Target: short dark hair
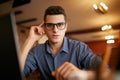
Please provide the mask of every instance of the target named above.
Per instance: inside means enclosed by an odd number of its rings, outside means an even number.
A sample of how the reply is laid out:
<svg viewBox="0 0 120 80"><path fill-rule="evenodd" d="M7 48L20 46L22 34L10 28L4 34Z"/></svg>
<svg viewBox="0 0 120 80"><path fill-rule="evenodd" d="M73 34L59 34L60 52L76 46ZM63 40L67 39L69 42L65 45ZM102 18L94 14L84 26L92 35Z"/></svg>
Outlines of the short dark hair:
<svg viewBox="0 0 120 80"><path fill-rule="evenodd" d="M66 14L64 10L61 6L52 6L48 7L45 11L44 18L44 22L46 20L46 16L49 15L56 15L63 14L66 22Z"/></svg>

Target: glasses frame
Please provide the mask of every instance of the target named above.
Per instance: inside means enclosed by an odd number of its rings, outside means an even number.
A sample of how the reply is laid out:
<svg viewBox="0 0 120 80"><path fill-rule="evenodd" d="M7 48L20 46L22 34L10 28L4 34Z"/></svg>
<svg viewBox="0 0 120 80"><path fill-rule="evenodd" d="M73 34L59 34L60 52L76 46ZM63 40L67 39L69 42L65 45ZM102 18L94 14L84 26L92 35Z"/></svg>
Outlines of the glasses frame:
<svg viewBox="0 0 120 80"><path fill-rule="evenodd" d="M47 30L53 30L55 27L56 26L58 30L62 30L65 29L66 25L66 22L61 22L57 23L44 23L45 26Z"/></svg>

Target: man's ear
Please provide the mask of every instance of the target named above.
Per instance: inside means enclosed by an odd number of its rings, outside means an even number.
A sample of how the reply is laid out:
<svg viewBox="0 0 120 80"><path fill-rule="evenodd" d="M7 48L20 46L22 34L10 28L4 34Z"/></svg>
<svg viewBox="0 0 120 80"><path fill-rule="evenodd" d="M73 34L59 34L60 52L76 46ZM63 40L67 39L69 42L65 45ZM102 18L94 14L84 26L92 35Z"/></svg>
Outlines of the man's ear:
<svg viewBox="0 0 120 80"><path fill-rule="evenodd" d="M66 24L65 27L66 25L66 29L67 31L68 24L67 22Z"/></svg>

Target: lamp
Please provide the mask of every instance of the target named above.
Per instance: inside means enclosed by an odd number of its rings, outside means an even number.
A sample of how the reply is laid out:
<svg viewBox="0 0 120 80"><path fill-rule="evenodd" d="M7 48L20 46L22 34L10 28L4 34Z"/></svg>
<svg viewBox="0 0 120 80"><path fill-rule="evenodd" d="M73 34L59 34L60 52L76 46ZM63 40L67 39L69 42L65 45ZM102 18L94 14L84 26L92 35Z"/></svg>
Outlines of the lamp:
<svg viewBox="0 0 120 80"><path fill-rule="evenodd" d="M105 37L106 41L107 39L107 44L110 44L115 42L114 39L114 35L112 35L111 30L112 30L112 26L110 25L104 25L101 29L101 30L106 32L107 34Z"/></svg>
<svg viewBox="0 0 120 80"><path fill-rule="evenodd" d="M115 43L115 41L113 40L107 40L107 44Z"/></svg>
<svg viewBox="0 0 120 80"><path fill-rule="evenodd" d="M108 11L108 8L106 4L102 2L98 3L100 4L93 4L93 7L96 12L104 14Z"/></svg>

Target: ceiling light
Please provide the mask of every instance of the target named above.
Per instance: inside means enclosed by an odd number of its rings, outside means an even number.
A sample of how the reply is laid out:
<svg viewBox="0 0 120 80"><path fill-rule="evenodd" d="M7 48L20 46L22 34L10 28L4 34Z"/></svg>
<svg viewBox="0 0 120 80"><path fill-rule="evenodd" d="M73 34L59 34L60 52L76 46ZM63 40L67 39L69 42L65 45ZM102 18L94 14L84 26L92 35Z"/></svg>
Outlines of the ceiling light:
<svg viewBox="0 0 120 80"><path fill-rule="evenodd" d="M105 3L101 2L100 5L104 8L102 9L108 10L108 8Z"/></svg>
<svg viewBox="0 0 120 80"><path fill-rule="evenodd" d="M96 4L93 4L93 7L96 11L98 8Z"/></svg>
<svg viewBox="0 0 120 80"><path fill-rule="evenodd" d="M103 31L107 34L105 37L106 41L107 39L107 44L110 44L115 42L114 39L114 35L112 33L112 26L110 25L105 25L100 29Z"/></svg>
<svg viewBox="0 0 120 80"><path fill-rule="evenodd" d="M108 11L108 7L105 3L101 2L98 4L93 4L93 7L96 12L104 14Z"/></svg>
<svg viewBox="0 0 120 80"><path fill-rule="evenodd" d="M113 40L107 40L107 44L115 43L115 41Z"/></svg>
<svg viewBox="0 0 120 80"><path fill-rule="evenodd" d="M106 40L110 39L114 39L114 36L112 35L109 35L105 36L105 38Z"/></svg>
<svg viewBox="0 0 120 80"><path fill-rule="evenodd" d="M102 30L103 31L112 29L112 26L110 25L105 25L101 28Z"/></svg>

